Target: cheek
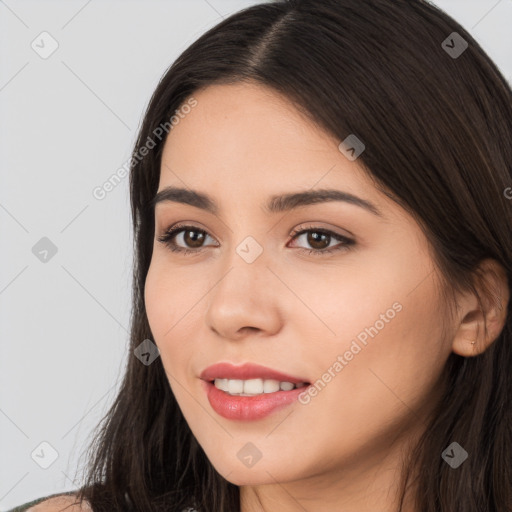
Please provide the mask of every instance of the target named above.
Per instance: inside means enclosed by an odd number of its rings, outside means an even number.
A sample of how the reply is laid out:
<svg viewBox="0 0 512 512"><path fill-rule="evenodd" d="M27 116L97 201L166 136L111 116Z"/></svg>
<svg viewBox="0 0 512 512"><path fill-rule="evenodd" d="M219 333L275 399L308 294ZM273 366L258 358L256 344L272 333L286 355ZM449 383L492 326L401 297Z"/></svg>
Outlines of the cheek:
<svg viewBox="0 0 512 512"><path fill-rule="evenodd" d="M186 356L187 344L177 342L183 334L183 329L187 327L188 318L183 309L188 302L186 298L186 289L183 289L171 272L162 272L159 262L152 262L147 275L144 292L146 312L153 339L159 350L164 368L174 374L177 368L183 368L179 361Z"/></svg>
<svg viewBox="0 0 512 512"><path fill-rule="evenodd" d="M295 279L295 290L300 297L307 297L307 305L317 318L308 313L299 315L295 303L295 314L291 310L287 313L297 319L297 331L307 348L298 356L307 359L321 381L319 387L325 382L334 382L325 386L331 390L318 392L330 396L333 408L342 396L346 406L352 409L354 418L360 416L362 411L384 411L383 404L387 404L392 409L400 400L413 402L430 392L451 351L449 340L443 338L441 317L439 316L438 295L431 261L423 247L403 245L401 251L395 249L371 259L360 258L357 265L336 269L324 266L313 281L311 274Z"/></svg>
<svg viewBox="0 0 512 512"><path fill-rule="evenodd" d="M164 324L167 316L164 311L168 310L167 304L169 291L166 292L167 288L158 271L156 266L152 261L146 279L144 292L145 308L152 334L157 344L164 331Z"/></svg>
<svg viewBox="0 0 512 512"><path fill-rule="evenodd" d="M192 393L197 392L199 385L193 370L194 361L200 353L200 349L195 343L194 331L196 331L201 307L191 307L197 303L202 294L192 288L189 274L187 279L179 277L179 272L170 272L167 266L163 272L163 265L159 268L158 262L152 263L147 275L144 293L147 316L155 344L157 345L170 388L187 422L191 427L195 435L200 435L194 428L203 423L204 419L204 409L198 406L199 402L195 399L191 399L191 381L196 387Z"/></svg>
<svg viewBox="0 0 512 512"><path fill-rule="evenodd" d="M190 280L190 275L170 267L163 257L156 255L152 261L146 279L144 293L146 310L151 330L157 341L162 342L172 338L175 333L183 328L182 326L187 324L189 315L187 312L194 303L194 298L199 292L194 292L194 280Z"/></svg>
<svg viewBox="0 0 512 512"><path fill-rule="evenodd" d="M144 292L146 312L153 339L159 350L162 364L166 372L169 383L175 396L180 403L186 402L187 394L183 389L189 387L191 379L195 382L197 376L194 370L194 362L202 352L202 348L199 337L196 333L204 319L204 304L201 300L205 293L203 282L192 269L173 269L165 257L157 257L152 260L146 279Z"/></svg>
<svg viewBox="0 0 512 512"><path fill-rule="evenodd" d="M397 287L389 289L387 294L383 292L378 299L366 300L362 289L351 295L350 314L340 313L336 325L339 340L332 344L323 344L319 355L311 354L312 358L316 357L319 370L319 378L323 381L330 379L331 383L319 395L325 393L325 410L334 410L338 407L340 422L347 422L346 418L352 418L353 436L363 424L369 432L379 433L383 425L392 423L406 416L412 411L419 412L433 390L450 352L450 345L443 339L433 283L423 283L423 290L410 293L410 288L406 286L401 290ZM330 378L329 370L337 376Z"/></svg>
<svg viewBox="0 0 512 512"><path fill-rule="evenodd" d="M435 292L430 282L420 293L404 292L397 288L390 287L387 294L365 294L368 290L349 286L345 280L346 290L342 295L345 307L338 308L338 317L333 316L329 325L338 333L336 337L317 339L301 357L305 357L316 375L314 383L317 393L303 408L300 425L300 430L313 431L320 425L334 437L340 430L344 434L335 445L324 446L321 442L311 448L321 453L323 449L326 458L344 457L351 453L355 457L375 453L388 437L429 410L432 394L449 352L443 343L434 300L425 300ZM304 320L302 340L314 331L310 321Z"/></svg>

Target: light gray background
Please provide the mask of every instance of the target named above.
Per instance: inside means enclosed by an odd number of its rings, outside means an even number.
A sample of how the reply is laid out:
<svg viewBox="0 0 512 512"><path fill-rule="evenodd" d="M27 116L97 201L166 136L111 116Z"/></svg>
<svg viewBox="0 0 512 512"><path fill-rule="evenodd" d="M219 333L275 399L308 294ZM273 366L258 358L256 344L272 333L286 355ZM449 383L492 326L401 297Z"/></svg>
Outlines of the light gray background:
<svg viewBox="0 0 512 512"><path fill-rule="evenodd" d="M112 402L126 361L129 323L132 251L127 177L101 201L93 198L92 189L103 184L128 159L145 107L160 77L180 52L221 18L258 1L241 0L93 1L0 1L0 134L1 160L0 217L2 260L0 268L0 314L1 336L0 377L0 510L4 511L16 505L44 495L76 489L81 483L74 479L88 435ZM512 82L512 0L436 0L437 4L464 26L485 49ZM58 252L46 262L39 261L31 249L42 237L50 238ZM37 38L42 31L48 31L60 47L45 60L31 48L32 40L48 49L50 41ZM39 465L51 462L52 450L41 442L49 443L59 456L46 470Z"/></svg>

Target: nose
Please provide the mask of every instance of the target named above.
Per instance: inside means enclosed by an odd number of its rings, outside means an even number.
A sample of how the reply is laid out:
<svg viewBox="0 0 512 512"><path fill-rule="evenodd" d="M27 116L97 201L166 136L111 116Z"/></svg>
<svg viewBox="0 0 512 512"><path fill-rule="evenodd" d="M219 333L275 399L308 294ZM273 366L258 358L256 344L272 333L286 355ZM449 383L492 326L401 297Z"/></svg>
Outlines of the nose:
<svg viewBox="0 0 512 512"><path fill-rule="evenodd" d="M246 259L234 250L223 263L219 277L208 295L208 304L205 321L210 329L223 338L236 341L242 339L250 334L266 337L278 333L282 325L282 311L279 302L280 283L275 275L276 269L269 270L268 260L265 250L253 261Z"/></svg>

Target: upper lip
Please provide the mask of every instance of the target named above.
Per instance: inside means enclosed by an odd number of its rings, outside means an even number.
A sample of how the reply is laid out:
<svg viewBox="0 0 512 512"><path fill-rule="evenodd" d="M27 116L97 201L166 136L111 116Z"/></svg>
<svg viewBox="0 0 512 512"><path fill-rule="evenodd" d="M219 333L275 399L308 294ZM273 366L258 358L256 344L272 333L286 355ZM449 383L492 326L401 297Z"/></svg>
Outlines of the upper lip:
<svg viewBox="0 0 512 512"><path fill-rule="evenodd" d="M282 382L290 382L296 384L298 383L309 382L305 379L292 376L265 366L251 363L247 363L236 366L228 362L222 362L207 367L200 373L200 378L207 381L212 381L216 379L238 379L243 380L259 378L264 379L273 379Z"/></svg>

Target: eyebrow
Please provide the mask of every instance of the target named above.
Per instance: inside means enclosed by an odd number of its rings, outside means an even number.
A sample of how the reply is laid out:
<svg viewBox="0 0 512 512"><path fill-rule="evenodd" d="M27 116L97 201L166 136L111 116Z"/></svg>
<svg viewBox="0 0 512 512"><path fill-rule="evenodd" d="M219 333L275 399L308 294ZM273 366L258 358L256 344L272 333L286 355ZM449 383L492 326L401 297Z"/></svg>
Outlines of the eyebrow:
<svg viewBox="0 0 512 512"><path fill-rule="evenodd" d="M373 203L347 192L335 189L321 189L319 190L311 190L271 196L264 208L267 213L278 213L309 205L326 202L335 201L342 201L362 208L377 216L382 216L381 212ZM215 215L219 214L219 208L215 201L208 195L200 192L188 189L170 186L159 191L151 201L149 205L154 208L157 204L168 201L186 204L202 209Z"/></svg>

